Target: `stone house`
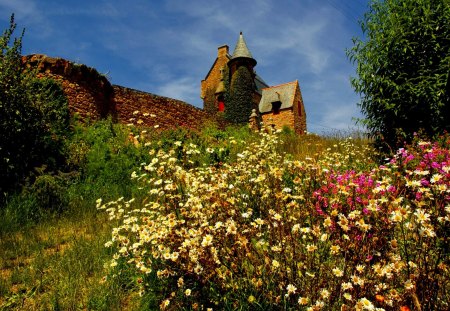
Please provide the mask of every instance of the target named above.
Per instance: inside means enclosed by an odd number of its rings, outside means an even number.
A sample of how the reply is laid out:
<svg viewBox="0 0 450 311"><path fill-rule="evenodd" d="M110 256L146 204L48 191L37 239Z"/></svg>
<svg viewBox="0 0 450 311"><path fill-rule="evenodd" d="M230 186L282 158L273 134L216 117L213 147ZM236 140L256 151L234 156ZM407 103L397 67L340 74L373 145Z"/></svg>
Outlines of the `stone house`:
<svg viewBox="0 0 450 311"><path fill-rule="evenodd" d="M262 89L262 97L258 106L263 124L269 125L277 129L281 129L285 126L287 126L295 131L296 133L301 134L306 132L306 116L298 80L291 82Z"/></svg>
<svg viewBox="0 0 450 311"><path fill-rule="evenodd" d="M262 120L264 124L268 125L277 129L281 129L285 126L289 127L297 133L301 134L306 132L306 114L298 81L295 81L276 86L271 87L258 75L254 69L257 63L250 52L241 32L232 55L229 54L229 47L225 45L218 47L218 52L217 57L207 74L204 80L201 81L201 97L203 101L205 111L212 114L219 112L223 112L225 108L224 99L225 86L224 83L224 76L227 71L231 78L239 66L246 66L252 75L253 83L253 102L248 104L257 110L252 115L253 119ZM252 124L259 124L252 119Z"/></svg>

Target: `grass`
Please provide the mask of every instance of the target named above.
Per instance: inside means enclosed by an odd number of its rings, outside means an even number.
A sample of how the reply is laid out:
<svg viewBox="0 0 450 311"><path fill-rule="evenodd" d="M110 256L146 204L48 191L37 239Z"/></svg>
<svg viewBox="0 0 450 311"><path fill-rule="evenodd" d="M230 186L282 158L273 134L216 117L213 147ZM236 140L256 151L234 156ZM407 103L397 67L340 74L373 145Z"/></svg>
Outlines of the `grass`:
<svg viewBox="0 0 450 311"><path fill-rule="evenodd" d="M148 294L141 298L135 292L133 275L125 272L118 276L105 280L107 273L105 266L112 256L112 250L103 246L111 238L111 230L118 224L107 220L107 215L96 210L94 201L99 197L114 199L123 196L129 197L138 190L129 181L130 172L144 162L148 155L127 141L128 131L105 122L85 128L78 128L69 145L71 164L78 171L65 182L63 187L56 188L66 206L57 212L46 210L29 191L12 196L8 206L1 211L0 232L0 310L120 310L159 309L155 298ZM250 142L255 139L245 128L231 128L224 132L210 127L200 134L190 133L181 130L159 135L151 140L155 149L171 149L177 141L196 144L200 149L215 148L213 152L201 152L190 165L213 165L217 163L234 161L238 152L245 147L240 141ZM324 138L312 135L298 137L284 133L282 149L299 159L320 154L334 145L341 137ZM368 145L362 138L357 144ZM229 144L233 140L237 140L236 144ZM136 135L141 133L134 129Z"/></svg>
<svg viewBox="0 0 450 311"><path fill-rule="evenodd" d="M0 305L2 309L22 310L51 309L69 310L88 309L104 310L113 309L120 310L129 303L129 297L117 288L106 283L102 283L102 278L106 275L103 266L105 261L110 255L103 245L109 237L111 226L103 215L88 213L81 217L74 218L67 215L42 222L36 226L26 227L1 236L0 245L1 252L0 259L0 268L2 279L0 286Z"/></svg>

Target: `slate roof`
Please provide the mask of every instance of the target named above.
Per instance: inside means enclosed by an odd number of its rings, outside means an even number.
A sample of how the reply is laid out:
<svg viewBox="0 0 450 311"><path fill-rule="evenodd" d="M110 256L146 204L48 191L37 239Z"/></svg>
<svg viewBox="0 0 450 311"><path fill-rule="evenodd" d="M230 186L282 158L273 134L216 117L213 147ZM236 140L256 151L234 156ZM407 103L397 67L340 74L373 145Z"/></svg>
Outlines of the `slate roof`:
<svg viewBox="0 0 450 311"><path fill-rule="evenodd" d="M294 102L296 89L298 88L298 80L291 82L279 85L266 88L262 89L262 96L259 105L259 109L260 113L267 113L272 111L272 103L280 100L281 104L280 110L290 108L293 106Z"/></svg>
<svg viewBox="0 0 450 311"><path fill-rule="evenodd" d="M262 90L265 88L267 88L270 86L257 74L256 73L255 79L256 91L260 94L262 94Z"/></svg>
<svg viewBox="0 0 450 311"><path fill-rule="evenodd" d="M253 57L248 48L244 39L242 32L241 32L235 48L233 53L231 59L242 58L248 58L252 59L256 62Z"/></svg>

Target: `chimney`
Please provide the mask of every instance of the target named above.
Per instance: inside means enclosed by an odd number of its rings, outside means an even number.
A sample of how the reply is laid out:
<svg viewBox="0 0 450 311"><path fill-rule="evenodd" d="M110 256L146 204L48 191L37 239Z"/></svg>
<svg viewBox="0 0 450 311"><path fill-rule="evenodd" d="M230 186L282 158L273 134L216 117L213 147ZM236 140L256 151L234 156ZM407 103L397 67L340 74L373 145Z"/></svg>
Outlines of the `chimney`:
<svg viewBox="0 0 450 311"><path fill-rule="evenodd" d="M218 58L223 57L227 57L225 56L229 53L229 49L228 45L224 45L219 47L218 48Z"/></svg>

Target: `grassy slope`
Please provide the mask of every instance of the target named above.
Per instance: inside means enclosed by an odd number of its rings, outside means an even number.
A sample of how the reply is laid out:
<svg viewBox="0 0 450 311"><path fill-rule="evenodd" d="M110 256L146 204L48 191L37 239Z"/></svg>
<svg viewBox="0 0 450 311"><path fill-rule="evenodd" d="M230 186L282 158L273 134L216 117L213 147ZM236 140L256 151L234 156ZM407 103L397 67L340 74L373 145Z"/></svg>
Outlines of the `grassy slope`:
<svg viewBox="0 0 450 311"><path fill-rule="evenodd" d="M96 211L94 202L97 197L111 196L112 198L131 193L127 176L134 165L138 167L143 154L134 153L130 154L129 145L120 129L108 133L108 123L93 129L83 130L74 140L77 149L84 149L71 155L79 156L82 152L84 177L71 184L66 190L71 202L64 212L60 214L48 213L37 222L13 223L6 217L2 217L0 221L0 245L0 310L34 310L38 309L71 310L85 309L98 310L137 310L140 304L139 297L130 289L131 283L126 274L120 279L104 281L105 272L104 265L111 256L103 244L110 238L111 230L115 224L107 220L106 214ZM223 134L214 129L206 129L200 136L188 134L182 131L171 133L152 142L160 148L179 140L185 140L206 146L219 146L230 147L226 142L233 138L246 141L253 139L246 129L232 129ZM286 135L282 148L296 157L316 156L337 142L341 137L330 137L325 139L315 136L298 138ZM231 149L228 158L214 160L232 160L237 150ZM199 158L198 163L212 162L210 158ZM362 139L357 141L364 146L367 142ZM119 168L121 162L123 167Z"/></svg>

